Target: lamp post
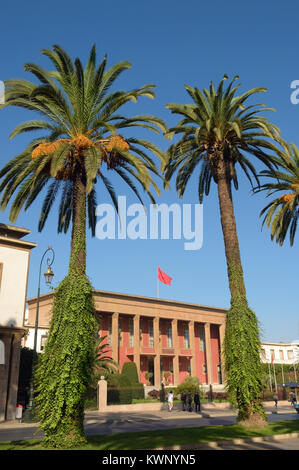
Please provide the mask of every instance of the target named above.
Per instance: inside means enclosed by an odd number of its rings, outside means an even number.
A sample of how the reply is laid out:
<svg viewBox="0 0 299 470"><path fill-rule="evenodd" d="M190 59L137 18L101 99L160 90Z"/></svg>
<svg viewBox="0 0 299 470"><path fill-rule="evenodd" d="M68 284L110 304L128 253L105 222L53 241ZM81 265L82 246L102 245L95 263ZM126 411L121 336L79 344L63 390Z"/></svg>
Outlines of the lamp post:
<svg viewBox="0 0 299 470"><path fill-rule="evenodd" d="M44 274L46 284L50 285L54 276L54 274L51 268L55 258L55 253L52 247L48 247L48 249L44 253L41 259L39 273L37 300L36 313L35 322L34 345L33 349L32 368L32 376L31 380L30 389L29 401L28 406L24 415L24 420L33 421L34 419L32 411L33 407L33 402L34 388L33 383L34 369L36 357L37 349L37 339L38 327L39 311L40 289L42 265L45 257L48 252L51 252L51 258L47 258L47 269Z"/></svg>

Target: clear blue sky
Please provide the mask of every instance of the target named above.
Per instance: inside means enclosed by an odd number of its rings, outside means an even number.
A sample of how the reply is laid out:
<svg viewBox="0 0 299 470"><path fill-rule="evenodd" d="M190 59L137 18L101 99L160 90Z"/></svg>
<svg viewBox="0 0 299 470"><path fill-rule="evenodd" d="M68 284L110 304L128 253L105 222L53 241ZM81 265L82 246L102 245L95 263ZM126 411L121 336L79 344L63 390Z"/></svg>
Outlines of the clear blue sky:
<svg viewBox="0 0 299 470"><path fill-rule="evenodd" d="M269 90L258 100L278 110L269 116L281 129L284 138L299 145L299 107L290 103L290 82L299 78L298 33L298 5L297 1L275 2L263 2L254 0L249 3L236 1L168 0L147 2L140 0L105 2L98 1L73 2L53 0L49 3L33 1L25 2L17 0L1 6L1 80L12 78L32 78L23 69L24 62L34 62L47 67L49 63L39 50L59 44L74 57L78 56L85 62L92 44L96 42L99 61L107 52L110 65L122 60L129 60L133 67L119 78L117 85L120 89L130 89L149 83L156 83L156 100L143 99L127 108L128 114L151 113L164 118L170 126L178 120L164 108L167 102L188 103L189 98L184 89L184 83L201 88L208 86L210 81L218 82L226 72L231 78L238 73L242 86L241 91L258 86L265 86ZM224 250L216 191L214 186L204 204L204 244L200 251L184 251L183 241L147 240L134 241L112 240L101 241L88 235L88 273L95 288L100 289L156 297L156 270L158 265L174 279L171 288L160 284L160 297L220 307L229 307L229 295ZM237 224L249 303L256 313L261 324L262 340L289 342L299 337L298 261L298 232L294 247L290 248L288 240L282 248L271 242L268 229L261 230L260 210L266 205L265 194L251 196L249 182L241 178L241 188L234 195ZM17 225L32 229L29 239L39 244L32 252L28 292L29 298L36 295L39 262L45 249L51 244L56 251L55 272L55 285L66 275L71 237L56 234L56 218L53 212L42 234L37 232L37 223L40 207L38 200L28 212L20 214ZM23 149L29 137L7 138L12 129L23 120L35 119L32 114L14 109L1 111L0 139L1 143L1 166ZM197 203L196 180L194 176L184 198L183 203ZM160 202L179 202L175 190L162 194ZM168 143L161 137L153 136L154 142L165 149ZM8 223L8 211L0 214L1 222ZM131 194L119 185L119 195ZM103 193L99 202L108 202L107 194ZM143 133L144 137L151 138L151 134Z"/></svg>

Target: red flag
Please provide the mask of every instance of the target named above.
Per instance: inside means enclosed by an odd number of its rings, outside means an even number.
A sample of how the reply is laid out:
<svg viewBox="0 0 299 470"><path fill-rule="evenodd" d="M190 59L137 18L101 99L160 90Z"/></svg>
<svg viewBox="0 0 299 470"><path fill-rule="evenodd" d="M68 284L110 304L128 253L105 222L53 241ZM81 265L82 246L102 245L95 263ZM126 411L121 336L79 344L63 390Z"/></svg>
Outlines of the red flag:
<svg viewBox="0 0 299 470"><path fill-rule="evenodd" d="M271 357L271 368L273 368L273 365L274 355L272 352Z"/></svg>
<svg viewBox="0 0 299 470"><path fill-rule="evenodd" d="M170 277L165 273L158 267L158 279L165 284L170 285L171 285L172 278Z"/></svg>

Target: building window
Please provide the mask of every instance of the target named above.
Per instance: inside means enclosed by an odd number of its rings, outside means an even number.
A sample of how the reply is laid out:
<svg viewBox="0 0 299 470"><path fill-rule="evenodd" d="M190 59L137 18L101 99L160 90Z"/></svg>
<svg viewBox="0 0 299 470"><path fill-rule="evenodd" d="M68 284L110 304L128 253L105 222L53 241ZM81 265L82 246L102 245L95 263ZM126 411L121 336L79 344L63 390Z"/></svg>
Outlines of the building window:
<svg viewBox="0 0 299 470"><path fill-rule="evenodd" d="M111 346L112 346L112 316L110 315L108 319L108 345Z"/></svg>
<svg viewBox="0 0 299 470"><path fill-rule="evenodd" d="M200 346L200 349L201 351L205 351L206 347L205 349L205 333L204 326L201 326L200 324L199 329Z"/></svg>
<svg viewBox="0 0 299 470"><path fill-rule="evenodd" d="M41 337L40 344L40 350L42 351L44 350L46 341L48 337L47 333L46 335L42 335Z"/></svg>
<svg viewBox="0 0 299 470"><path fill-rule="evenodd" d="M221 366L219 363L217 366L218 382L220 384L222 384L222 377Z"/></svg>
<svg viewBox="0 0 299 470"><path fill-rule="evenodd" d="M272 362L272 359L275 360L275 353L274 349L270 349L270 358Z"/></svg>
<svg viewBox="0 0 299 470"><path fill-rule="evenodd" d="M262 348L261 353L262 359L265 360L266 358L266 353L264 348Z"/></svg>
<svg viewBox="0 0 299 470"><path fill-rule="evenodd" d="M170 323L167 327L167 347L172 347L172 327Z"/></svg>
<svg viewBox="0 0 299 470"><path fill-rule="evenodd" d="M190 347L189 334L189 330L188 326L185 325L184 328L184 347L185 349L189 349Z"/></svg>
<svg viewBox="0 0 299 470"><path fill-rule="evenodd" d="M145 320L141 319L140 320L139 326L140 334L139 338L140 344L141 345L143 345L143 341L142 343L143 337L143 321Z"/></svg>
<svg viewBox="0 0 299 470"><path fill-rule="evenodd" d="M122 320L123 319L119 318L118 325L118 345L121 346L122 346Z"/></svg>
<svg viewBox="0 0 299 470"><path fill-rule="evenodd" d="M154 347L154 343L153 330L153 320L149 320L148 322L149 336L149 347Z"/></svg>
<svg viewBox="0 0 299 470"><path fill-rule="evenodd" d="M283 354L283 350L279 350L279 354L280 360L283 360L284 358Z"/></svg>
<svg viewBox="0 0 299 470"><path fill-rule="evenodd" d="M293 360L294 358L294 354L293 350L288 350L287 352L288 360Z"/></svg>
<svg viewBox="0 0 299 470"><path fill-rule="evenodd" d="M129 323L129 345L131 349L134 345L134 325L133 320L134 319L130 318Z"/></svg>
<svg viewBox="0 0 299 470"><path fill-rule="evenodd" d="M207 365L205 364L203 364L203 373L206 374L207 374Z"/></svg>

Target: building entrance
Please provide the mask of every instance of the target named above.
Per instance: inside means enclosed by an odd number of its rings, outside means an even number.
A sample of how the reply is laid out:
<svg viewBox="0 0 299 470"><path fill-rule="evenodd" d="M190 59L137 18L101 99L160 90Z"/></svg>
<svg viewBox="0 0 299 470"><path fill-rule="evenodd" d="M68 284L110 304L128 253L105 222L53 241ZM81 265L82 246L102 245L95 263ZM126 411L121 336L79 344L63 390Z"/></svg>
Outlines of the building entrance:
<svg viewBox="0 0 299 470"><path fill-rule="evenodd" d="M149 379L150 385L154 385L154 361L153 357L148 357L148 372L150 372L152 374L150 378Z"/></svg>

